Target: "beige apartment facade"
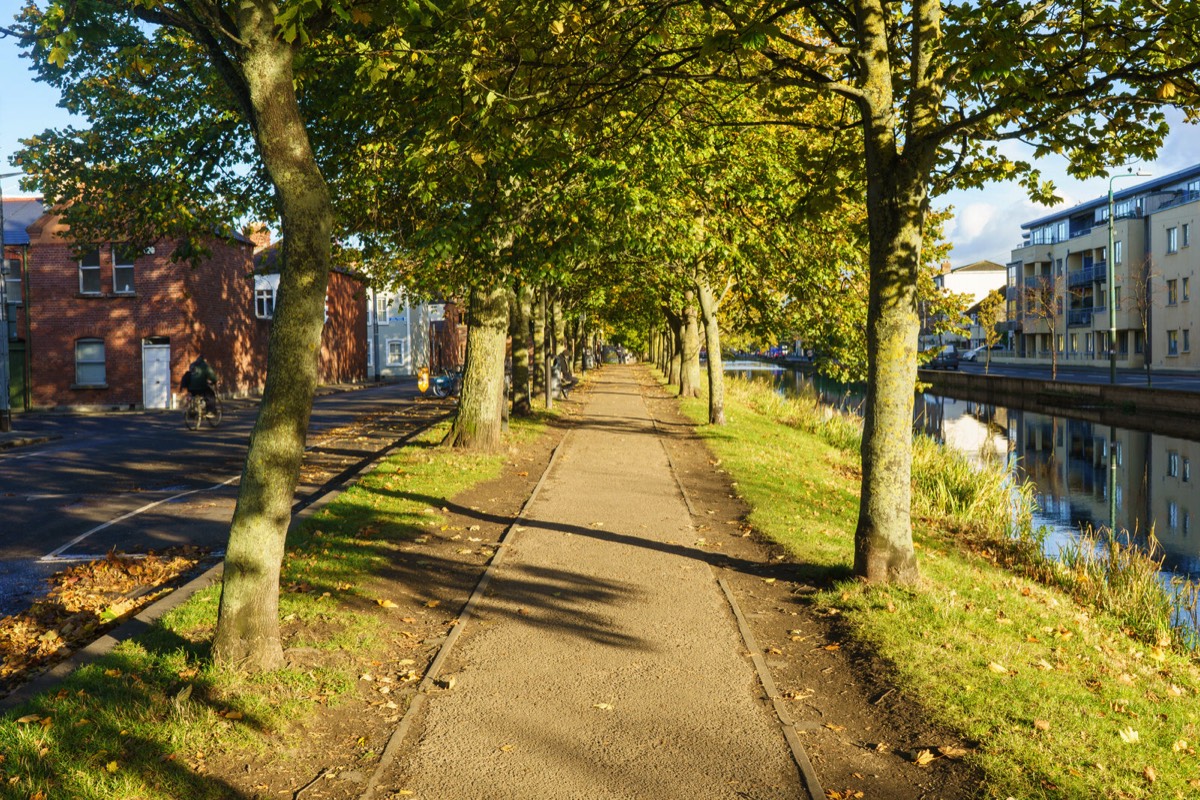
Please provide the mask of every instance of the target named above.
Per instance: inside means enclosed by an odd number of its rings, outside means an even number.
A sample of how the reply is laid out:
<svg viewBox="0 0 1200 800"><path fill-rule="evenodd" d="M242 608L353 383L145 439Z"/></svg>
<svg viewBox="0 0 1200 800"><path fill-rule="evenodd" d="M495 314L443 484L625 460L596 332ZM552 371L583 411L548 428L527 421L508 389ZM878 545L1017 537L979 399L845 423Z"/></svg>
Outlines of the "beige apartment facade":
<svg viewBox="0 0 1200 800"><path fill-rule="evenodd" d="M1152 369L1200 371L1199 345L1194 340L1200 327L1200 298L1196 297L1200 250L1195 240L1200 214L1200 170L1198 166L1114 192L1112 199L1112 261L1110 265L1109 197L1105 196L1023 225L1023 244L1014 250L1007 266L1006 296L1012 357L1020 361L1098 366L1110 364L1110 278L1116 331L1114 342L1118 368L1142 368L1149 362Z"/></svg>

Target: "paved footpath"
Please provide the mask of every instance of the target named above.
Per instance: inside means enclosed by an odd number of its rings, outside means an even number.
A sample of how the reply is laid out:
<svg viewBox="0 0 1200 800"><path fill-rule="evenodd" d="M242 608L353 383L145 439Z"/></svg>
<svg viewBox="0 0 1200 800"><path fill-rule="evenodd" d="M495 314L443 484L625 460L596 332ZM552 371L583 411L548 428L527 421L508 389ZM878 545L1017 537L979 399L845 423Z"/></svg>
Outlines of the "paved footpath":
<svg viewBox="0 0 1200 800"><path fill-rule="evenodd" d="M473 798L527 800L630 798L701 800L705 798L808 798L781 730L765 697L727 602L708 565L681 552L699 539L641 394L642 369L613 365L595 373L583 408L483 599L442 675L455 677L451 689L433 694L416 743L402 758L404 777L388 781L380 795L435 800Z"/></svg>

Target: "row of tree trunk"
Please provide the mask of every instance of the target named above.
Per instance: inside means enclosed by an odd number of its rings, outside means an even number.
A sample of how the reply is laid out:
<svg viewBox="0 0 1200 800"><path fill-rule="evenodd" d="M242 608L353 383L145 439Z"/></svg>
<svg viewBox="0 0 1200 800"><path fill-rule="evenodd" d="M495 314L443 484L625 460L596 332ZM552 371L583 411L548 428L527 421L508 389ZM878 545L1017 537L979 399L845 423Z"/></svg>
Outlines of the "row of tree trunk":
<svg viewBox="0 0 1200 800"><path fill-rule="evenodd" d="M706 280L697 280L695 290L687 289L677 307L665 301L661 308L664 324L649 334L650 359L666 378L669 384L677 387L681 397L701 397L700 326L704 328L707 369L709 406L708 420L710 424L725 425L723 366L718 318L719 300Z"/></svg>
<svg viewBox="0 0 1200 800"><path fill-rule="evenodd" d="M458 414L443 444L487 452L500 449L509 413L522 416L532 413L536 398L540 397L546 408L553 408L553 373L556 359L579 370L585 369L584 349L596 344L596 335L587 328L587 317L580 313L568 321L561 295L551 287L536 287L521 283L514 288L501 284L473 287L470 291L467 315L467 345ZM510 340L511 344L511 374L507 370Z"/></svg>

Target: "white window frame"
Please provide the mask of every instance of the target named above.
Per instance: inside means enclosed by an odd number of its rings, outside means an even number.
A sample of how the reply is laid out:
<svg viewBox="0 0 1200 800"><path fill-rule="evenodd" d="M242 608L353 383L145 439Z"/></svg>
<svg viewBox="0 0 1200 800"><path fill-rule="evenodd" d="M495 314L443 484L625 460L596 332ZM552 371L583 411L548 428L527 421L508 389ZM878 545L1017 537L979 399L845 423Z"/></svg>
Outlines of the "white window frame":
<svg viewBox="0 0 1200 800"><path fill-rule="evenodd" d="M1173 306L1178 304L1178 283L1176 279L1169 279L1166 281L1167 289L1167 305Z"/></svg>
<svg viewBox="0 0 1200 800"><path fill-rule="evenodd" d="M135 293L135 286L134 282L136 255L131 248L118 246L114 243L111 247L113 270L112 269L113 291L117 294L130 295ZM128 289L122 289L118 280L118 274L125 271L129 272ZM129 263L122 263L121 259L131 257ZM122 254L122 250L127 251Z"/></svg>
<svg viewBox="0 0 1200 800"><path fill-rule="evenodd" d="M95 338L82 338L75 341L75 385L80 386L106 386L106 348L103 340ZM94 371L98 367L98 375L87 375L86 371L90 368ZM95 357L97 347L99 358ZM91 357L84 358L85 354ZM81 349L85 351L81 354ZM100 380L95 380L96 376Z"/></svg>
<svg viewBox="0 0 1200 800"><path fill-rule="evenodd" d="M21 262L20 258L9 258L4 260L5 268L4 280L5 292L5 302L11 306L23 306L23 290L22 283Z"/></svg>
<svg viewBox="0 0 1200 800"><path fill-rule="evenodd" d="M408 340L404 338L389 338L385 340L385 346L386 362L388 366L404 366L408 361L409 351ZM398 359L393 358L392 345L394 344L399 345L400 352Z"/></svg>
<svg viewBox="0 0 1200 800"><path fill-rule="evenodd" d="M1167 356L1178 356L1179 352L1179 343L1178 330L1167 330Z"/></svg>
<svg viewBox="0 0 1200 800"><path fill-rule="evenodd" d="M386 323L388 319L389 310L392 300L388 292L382 292L375 295L375 306L374 311L376 319L380 320L381 322Z"/></svg>
<svg viewBox="0 0 1200 800"><path fill-rule="evenodd" d="M1114 264L1123 264L1123 241L1119 240L1115 240L1113 248L1113 260Z"/></svg>
<svg viewBox="0 0 1200 800"><path fill-rule="evenodd" d="M93 296L102 294L100 258L100 248L96 247L81 254L78 261L79 271L79 288L80 294ZM89 275L89 279L94 280L95 290L87 289L85 283L85 274ZM85 263L94 252L95 260L94 264ZM94 278L90 277L94 272Z"/></svg>
<svg viewBox="0 0 1200 800"><path fill-rule="evenodd" d="M1166 252L1169 254L1178 252L1178 229L1175 227L1170 227L1166 229Z"/></svg>
<svg viewBox="0 0 1200 800"><path fill-rule="evenodd" d="M279 274L272 274L268 275L254 275L254 310L256 318L267 320L273 319L274 312L277 302L277 297Z"/></svg>
<svg viewBox="0 0 1200 800"><path fill-rule="evenodd" d="M1168 451L1168 458L1167 473L1168 477L1179 477L1180 465L1180 457L1178 451Z"/></svg>
<svg viewBox="0 0 1200 800"><path fill-rule="evenodd" d="M1186 248L1190 246L1190 235L1191 223L1181 223L1182 233L1182 239L1181 246Z"/></svg>

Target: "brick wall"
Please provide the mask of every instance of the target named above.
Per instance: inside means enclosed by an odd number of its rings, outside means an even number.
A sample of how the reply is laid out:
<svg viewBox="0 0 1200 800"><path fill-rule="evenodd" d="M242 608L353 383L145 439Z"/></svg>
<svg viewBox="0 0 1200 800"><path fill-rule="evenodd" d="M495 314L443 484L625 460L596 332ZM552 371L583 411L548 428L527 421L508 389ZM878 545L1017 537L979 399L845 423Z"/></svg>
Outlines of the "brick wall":
<svg viewBox="0 0 1200 800"><path fill-rule="evenodd" d="M331 272L327 294L328 320L322 333L322 344L319 365L319 379L325 383L355 383L365 381L367 374L367 332L366 291L362 282L347 274L336 270Z"/></svg>
<svg viewBox="0 0 1200 800"><path fill-rule="evenodd" d="M250 244L210 241L212 255L197 267L169 260L175 245L164 240L134 260L133 294L114 292L112 245L104 244L99 247L99 294L83 294L80 289L79 262L72 242L61 235L67 231L55 216L46 216L29 229L31 240L27 273L31 393L33 407L82 406L140 406L142 402L142 345L145 340L171 345L170 378L175 387L187 366L201 350L223 379L222 393L242 394L259 390L265 367L265 339L268 323L254 320ZM104 343L104 383L84 386L76 381L76 343L82 339L95 339Z"/></svg>
<svg viewBox="0 0 1200 800"><path fill-rule="evenodd" d="M78 255L58 218L49 214L30 227L27 278L31 396L33 407L137 407L142 405L142 342L169 344L172 391L195 356L202 353L220 376L220 394L240 396L260 393L266 378L266 359L271 321L255 317L252 243L209 241L211 255L197 266L170 262L174 244L164 240L134 260L133 294L114 292L112 245L100 246L99 294L81 293ZM329 320L323 331L318 378L325 383L362 382L366 377L366 299L361 282L337 270L331 274L328 295ZM85 386L76 380L76 344L83 338L104 342L104 383Z"/></svg>

